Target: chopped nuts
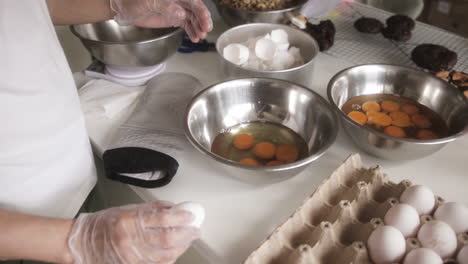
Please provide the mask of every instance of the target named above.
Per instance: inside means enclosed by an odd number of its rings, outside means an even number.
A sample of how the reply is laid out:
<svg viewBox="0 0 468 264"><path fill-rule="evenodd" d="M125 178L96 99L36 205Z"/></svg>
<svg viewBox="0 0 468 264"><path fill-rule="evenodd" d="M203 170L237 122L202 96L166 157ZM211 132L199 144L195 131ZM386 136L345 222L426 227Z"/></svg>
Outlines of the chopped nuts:
<svg viewBox="0 0 468 264"><path fill-rule="evenodd" d="M263 11L276 10L281 9L288 8L296 4L296 0L218 0L220 4L225 5L229 7L253 11Z"/></svg>

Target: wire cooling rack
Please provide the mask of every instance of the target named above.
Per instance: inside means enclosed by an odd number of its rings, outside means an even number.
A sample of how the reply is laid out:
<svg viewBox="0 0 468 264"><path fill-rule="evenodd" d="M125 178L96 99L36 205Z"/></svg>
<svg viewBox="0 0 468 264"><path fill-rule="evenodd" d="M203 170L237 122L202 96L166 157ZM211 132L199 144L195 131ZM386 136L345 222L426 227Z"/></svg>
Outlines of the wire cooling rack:
<svg viewBox="0 0 468 264"><path fill-rule="evenodd" d="M417 67L411 60L411 52L418 44L429 43L436 44L444 46L458 54L458 62L453 69L460 71L468 72L468 39L462 37L449 32L420 22L416 22L416 26L412 33L412 38L406 42L397 42L384 38L382 34L367 34L359 32L354 28L354 21L363 16L376 18L385 23L385 20L393 14L386 11L362 4L353 2L342 2L336 9L338 14L331 19L335 25L337 31L334 46L325 53L348 61L354 64L383 63L402 65L413 67Z"/></svg>

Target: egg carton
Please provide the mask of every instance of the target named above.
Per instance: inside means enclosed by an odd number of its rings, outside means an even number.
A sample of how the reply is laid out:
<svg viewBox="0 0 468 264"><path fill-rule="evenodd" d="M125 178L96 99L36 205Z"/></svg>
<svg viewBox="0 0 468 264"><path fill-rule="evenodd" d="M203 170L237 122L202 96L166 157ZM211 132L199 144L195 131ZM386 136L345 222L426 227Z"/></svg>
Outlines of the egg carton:
<svg viewBox="0 0 468 264"><path fill-rule="evenodd" d="M406 180L399 183L392 182L379 166L368 168L364 167L359 154L353 154L325 180L320 185L311 196L304 200L301 206L262 243L244 262L244 264L299 264L344 263L349 264L372 263L369 258L366 246L366 242L374 229L384 224L383 219L387 211L393 206L399 203L399 197L412 183ZM407 243L407 251L421 246L417 238L408 238ZM468 242L468 234L459 234L459 248ZM422 216L421 222L432 221L432 216ZM442 198L436 196L437 206L445 202Z"/></svg>

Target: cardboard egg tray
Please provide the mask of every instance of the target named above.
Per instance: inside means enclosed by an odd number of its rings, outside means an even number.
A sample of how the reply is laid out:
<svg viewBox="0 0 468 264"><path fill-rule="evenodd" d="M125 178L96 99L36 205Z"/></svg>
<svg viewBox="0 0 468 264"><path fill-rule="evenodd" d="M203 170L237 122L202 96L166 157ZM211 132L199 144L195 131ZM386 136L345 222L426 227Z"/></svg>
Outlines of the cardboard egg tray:
<svg viewBox="0 0 468 264"><path fill-rule="evenodd" d="M280 226L245 260L244 264L299 264L344 263L348 264L373 263L369 260L366 244L368 238L374 229L383 224L383 219L389 208L399 202L398 198L412 183L406 180L399 183L391 182L378 165L373 168L364 168L359 154L353 154L305 200L301 206ZM410 237L407 241L407 251L420 247L419 240ZM468 234L459 234L459 248L468 243ZM431 216L422 216L422 222L432 220ZM437 203L441 204L443 199L437 196Z"/></svg>

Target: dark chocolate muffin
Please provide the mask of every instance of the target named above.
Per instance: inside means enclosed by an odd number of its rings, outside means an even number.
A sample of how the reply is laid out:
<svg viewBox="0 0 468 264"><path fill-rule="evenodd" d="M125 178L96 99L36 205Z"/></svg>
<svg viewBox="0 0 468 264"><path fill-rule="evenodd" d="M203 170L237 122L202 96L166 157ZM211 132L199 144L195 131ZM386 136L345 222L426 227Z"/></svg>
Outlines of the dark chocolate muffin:
<svg viewBox="0 0 468 264"><path fill-rule="evenodd" d="M308 22L305 31L309 33L316 40L319 45L320 51L324 51L327 50L333 46L335 37L336 31L335 27L332 21L328 20L324 20L326 21L322 21L317 25L312 24Z"/></svg>
<svg viewBox="0 0 468 264"><path fill-rule="evenodd" d="M415 27L415 21L411 18L405 15L396 15L389 17L386 21L387 27L392 28L405 29L409 31L412 31Z"/></svg>
<svg viewBox="0 0 468 264"><path fill-rule="evenodd" d="M387 27L382 30L382 33L385 38L397 41L407 41L411 38L412 34L411 31L403 28L395 28Z"/></svg>
<svg viewBox="0 0 468 264"><path fill-rule="evenodd" d="M384 27L383 23L375 18L363 17L355 21L354 26L358 31L365 33L369 33L376 34L381 32Z"/></svg>
<svg viewBox="0 0 468 264"><path fill-rule="evenodd" d="M442 46L433 44L422 44L414 48L411 54L411 57L414 63L420 67L433 71L450 70L456 65L457 61L457 53L450 50Z"/></svg>

